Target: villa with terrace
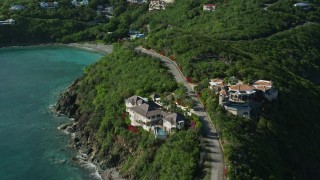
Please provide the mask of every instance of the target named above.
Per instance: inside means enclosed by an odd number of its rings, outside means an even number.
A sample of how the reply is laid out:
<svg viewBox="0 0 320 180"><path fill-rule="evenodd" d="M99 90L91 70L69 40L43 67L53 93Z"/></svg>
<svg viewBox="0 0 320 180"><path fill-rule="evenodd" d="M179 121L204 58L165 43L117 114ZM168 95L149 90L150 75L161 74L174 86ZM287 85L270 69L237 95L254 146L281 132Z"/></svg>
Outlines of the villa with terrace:
<svg viewBox="0 0 320 180"><path fill-rule="evenodd" d="M114 15L114 7L112 6L108 6L98 5L97 8L96 13L98 14L96 15L103 16L109 19L113 17Z"/></svg>
<svg viewBox="0 0 320 180"><path fill-rule="evenodd" d="M11 25L15 24L15 20L12 19L8 19L4 21L0 21L0 25Z"/></svg>
<svg viewBox="0 0 320 180"><path fill-rule="evenodd" d="M71 3L72 5L77 6L84 6L89 4L89 1L87 0L77 1L79 0L72 0Z"/></svg>
<svg viewBox="0 0 320 180"><path fill-rule="evenodd" d="M252 99L253 100L255 93L256 93L255 88L254 86L246 85L232 85L234 86L230 86L228 91L229 97L229 101L235 103L241 104L245 103L249 103Z"/></svg>
<svg viewBox="0 0 320 180"><path fill-rule="evenodd" d="M250 114L251 108L249 104L253 99L256 91L255 91L253 86L245 85L239 85L241 84L237 85L230 86L228 91L227 92L222 91L219 96L219 101L220 105L223 105L226 110L235 115L237 115L245 117L250 117ZM225 94L229 94L226 97ZM227 102L225 103L222 102Z"/></svg>
<svg viewBox="0 0 320 180"><path fill-rule="evenodd" d="M203 6L203 11L209 11L210 12L215 11L216 7L216 5L214 4L206 4L204 5Z"/></svg>
<svg viewBox="0 0 320 180"><path fill-rule="evenodd" d="M53 9L57 8L59 3L55 1L53 2L40 2L39 4L41 9Z"/></svg>
<svg viewBox="0 0 320 180"><path fill-rule="evenodd" d="M219 91L219 104L232 114L245 117L250 117L250 113L252 109L252 102L257 99L258 94L261 94L263 99L270 101L275 100L278 95L278 91L274 87L272 81L262 80L254 81L253 85L248 85L244 84L240 81L235 85L226 85L223 80L217 79L213 79L208 83L210 84L209 88L215 92Z"/></svg>
<svg viewBox="0 0 320 180"><path fill-rule="evenodd" d="M153 130L157 138L163 139L164 133L166 136L166 133L171 134L174 129L180 129L184 128L185 121L183 116L176 113L167 112L162 110L161 106L153 101L148 101L148 99L139 96L133 95L135 96L130 97L125 100L126 110L129 114L130 121L132 126L141 126L144 130L148 131ZM159 97L153 95L155 100Z"/></svg>
<svg viewBox="0 0 320 180"><path fill-rule="evenodd" d="M275 100L276 99L278 95L278 91L274 88L273 83L272 81L261 80L257 80L259 81L256 81L253 85L257 91L262 91L265 99L267 99L269 101Z"/></svg>
<svg viewBox="0 0 320 180"><path fill-rule="evenodd" d="M9 9L12 11L18 11L26 9L25 8L25 6L18 4L16 5L11 5Z"/></svg>
<svg viewBox="0 0 320 180"><path fill-rule="evenodd" d="M158 10L165 10L168 4L172 3L175 1L173 0L151 0L149 6L149 11Z"/></svg>

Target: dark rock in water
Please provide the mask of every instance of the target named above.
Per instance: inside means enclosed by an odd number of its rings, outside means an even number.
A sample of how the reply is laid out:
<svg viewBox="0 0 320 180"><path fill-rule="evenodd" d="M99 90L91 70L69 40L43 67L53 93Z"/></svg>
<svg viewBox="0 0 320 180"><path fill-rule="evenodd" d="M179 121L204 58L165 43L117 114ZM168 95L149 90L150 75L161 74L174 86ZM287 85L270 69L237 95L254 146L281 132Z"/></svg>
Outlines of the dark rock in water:
<svg viewBox="0 0 320 180"><path fill-rule="evenodd" d="M64 114L70 117L74 117L78 109L78 105L76 103L77 98L78 94L77 94L76 90L78 86L79 79L77 79L72 85L68 87L67 91L61 95L59 100L55 106L55 109L58 114Z"/></svg>

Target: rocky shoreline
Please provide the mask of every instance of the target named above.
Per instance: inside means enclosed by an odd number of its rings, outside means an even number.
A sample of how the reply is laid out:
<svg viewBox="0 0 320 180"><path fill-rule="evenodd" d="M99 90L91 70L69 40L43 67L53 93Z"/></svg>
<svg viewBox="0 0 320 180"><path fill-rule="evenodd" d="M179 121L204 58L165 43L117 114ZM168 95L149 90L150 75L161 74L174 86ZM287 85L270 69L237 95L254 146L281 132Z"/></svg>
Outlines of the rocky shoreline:
<svg viewBox="0 0 320 180"><path fill-rule="evenodd" d="M77 131L77 125L78 123L72 118L70 118L70 122L69 122L58 127L58 129L64 132L69 135L71 139L70 144L71 147L76 149L78 154L74 157L71 159L73 160L82 166L89 169L94 173L90 174L94 176L98 179L107 180L121 180L124 179L120 177L119 172L116 168L109 168L105 169L103 168L104 164L102 163L98 163L102 161L98 161L100 160L95 157L97 150L96 148L88 145L84 145L82 141L81 140L81 135L80 131Z"/></svg>
<svg viewBox="0 0 320 180"><path fill-rule="evenodd" d="M108 180L118 180L122 179L119 174L119 167L112 167L108 161L98 155L100 147L94 137L94 133L86 130L85 125L89 118L90 120L90 114L86 113L81 113L79 107L78 102L81 97L77 92L78 84L81 79L77 79L67 88L65 92L61 93L58 101L52 108L53 112L58 116L66 116L70 118L70 122L59 126L58 129L66 133L71 137L70 144L71 147L76 149L78 153L76 157L72 159L77 162L81 165L92 170L95 177L99 179Z"/></svg>

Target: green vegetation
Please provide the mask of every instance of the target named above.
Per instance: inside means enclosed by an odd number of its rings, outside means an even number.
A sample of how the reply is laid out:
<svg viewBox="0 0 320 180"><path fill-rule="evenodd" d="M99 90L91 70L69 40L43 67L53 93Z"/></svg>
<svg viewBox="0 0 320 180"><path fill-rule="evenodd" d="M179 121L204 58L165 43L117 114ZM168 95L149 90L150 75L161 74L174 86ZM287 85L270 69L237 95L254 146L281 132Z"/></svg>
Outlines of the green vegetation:
<svg viewBox="0 0 320 180"><path fill-rule="evenodd" d="M0 20L3 20L11 18L15 20L16 24L12 26L0 26L0 46L15 45L29 43L42 43L57 42L62 43L99 40L108 43L115 42L128 36L130 25L138 16L147 11L147 5L143 6L129 6L125 0L90 0L89 6L73 7L70 0L59 0L59 7L55 9L40 9L38 1L27 0L23 1L18 1L4 0L0 2ZM109 19L96 13L97 5L104 5L107 4L114 6L114 18ZM17 11L8 10L12 4L17 4L21 4L27 8L25 10Z"/></svg>
<svg viewBox="0 0 320 180"><path fill-rule="evenodd" d="M199 140L195 133L189 130L190 131L184 131L171 135L165 142L162 146L158 147L146 146L142 146L138 151L140 152L129 158L122 170L125 176L133 177L135 179L192 179L199 171L198 160L200 151L199 146Z"/></svg>
<svg viewBox="0 0 320 180"><path fill-rule="evenodd" d="M151 33L144 45L163 52L167 55L173 55L186 76L190 77L196 82L200 82L199 91L202 95L202 99L221 136L224 143L225 154L229 179L313 179L320 176L319 156L319 124L320 76L320 47L317 41L319 37L319 16L320 10L317 4L311 4L312 10L306 11L293 7L294 1L277 1L265 11L263 7L264 2L254 1L238 1L218 2L218 8L215 13L201 12L201 1L177 1L173 6L164 12L143 17L143 23L149 22L151 26ZM232 116L219 107L217 97L207 89L209 79L216 77L228 78L235 76L247 82L257 79L273 80L280 93L278 100L271 103L266 103L256 115L250 119Z"/></svg>
<svg viewBox="0 0 320 180"><path fill-rule="evenodd" d="M199 83L198 90L202 95L202 99L224 143L225 160L228 168L228 178L233 179L317 179L320 175L320 133L319 111L320 93L320 30L320 9L318 1L310 0L311 10L305 10L292 6L298 1L288 0L248 0L244 1L234 0L178 0L163 11L147 13L147 5L128 5L124 0L116 1L91 1L89 7L73 8L68 1L58 1L67 5L54 11L45 12L28 1L20 1L29 8L20 12L9 12L8 8L12 1L0 1L1 12L0 17L4 19L10 17L15 19L17 23L13 26L0 26L0 45L16 44L30 42L65 42L98 40L111 43L128 36L128 31L134 29L146 33L148 29L147 39L135 41L135 45L141 45L154 49L174 58L186 76ZM173 166L180 170L176 177L180 179L190 179L196 174L197 168L198 141L190 141L198 138L198 134L191 131L180 132L172 136L164 143L154 140L150 134L143 133L138 135L126 131L126 122L120 118L124 110L123 99L134 94L146 96L153 92L161 93L177 91L178 96L181 89L169 77L166 70L157 61L134 53L126 48L117 48L113 54L87 69L79 89L81 93L81 110L90 116L90 121L83 120L79 122L83 129L94 132L102 148L100 155L105 156L111 153L115 159L106 159L111 162L116 162L122 157L131 157L124 163L122 172L126 177L148 179L152 176L158 179L173 177ZM272 80L280 93L276 102L266 103L250 120L233 116L218 107L217 96L206 89L209 78L219 77L229 79L232 75L249 83L257 79ZM107 20L96 15L94 9L98 3L109 3L115 6L115 17ZM206 3L217 3L216 12L203 12L202 5ZM126 146L120 146L113 143L125 141ZM176 149L170 152L170 148ZM176 167L175 163L181 165Z"/></svg>
<svg viewBox="0 0 320 180"><path fill-rule="evenodd" d="M81 96L79 104L81 109L81 114L90 114L88 118L79 120L80 127L86 132L92 132L99 143L100 147L100 156L107 161L109 165L118 165L123 161L125 164L122 170L123 176L139 179L141 178L150 179L155 176L161 179L166 179L174 174L179 179L192 179L196 174L199 167L199 153L200 149L199 140L201 126L199 119L192 117L196 122L196 127L177 132L163 142L156 140L152 134L141 129L139 133L131 133L127 128L130 120L122 115L125 113L124 99L136 94L142 96L147 97L154 92L161 94L174 91L178 86L158 60L136 54L130 49L116 46L113 53L86 69L84 78L80 81L77 93Z"/></svg>

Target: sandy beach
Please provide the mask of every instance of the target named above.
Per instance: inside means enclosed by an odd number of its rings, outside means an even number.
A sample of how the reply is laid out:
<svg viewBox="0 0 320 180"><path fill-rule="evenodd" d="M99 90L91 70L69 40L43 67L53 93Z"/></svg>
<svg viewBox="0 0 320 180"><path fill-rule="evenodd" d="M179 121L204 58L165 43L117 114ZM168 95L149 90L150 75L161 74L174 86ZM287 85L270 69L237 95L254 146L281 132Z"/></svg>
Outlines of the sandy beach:
<svg viewBox="0 0 320 180"><path fill-rule="evenodd" d="M111 45L100 44L92 43L84 42L86 43L77 43L61 44L56 44L59 45L63 45L71 47L83 49L93 51L99 52L105 54L110 54L112 52L113 46Z"/></svg>
<svg viewBox="0 0 320 180"><path fill-rule="evenodd" d="M112 52L113 48L113 46L112 45L100 44L92 42L86 42L80 43L80 42L78 43L65 43L67 44L61 43L57 43L39 44L26 44L20 45L8 46L0 47L1 48L19 47L23 47L41 46L64 46L76 48L83 49L85 50L98 52L104 54L109 54Z"/></svg>

